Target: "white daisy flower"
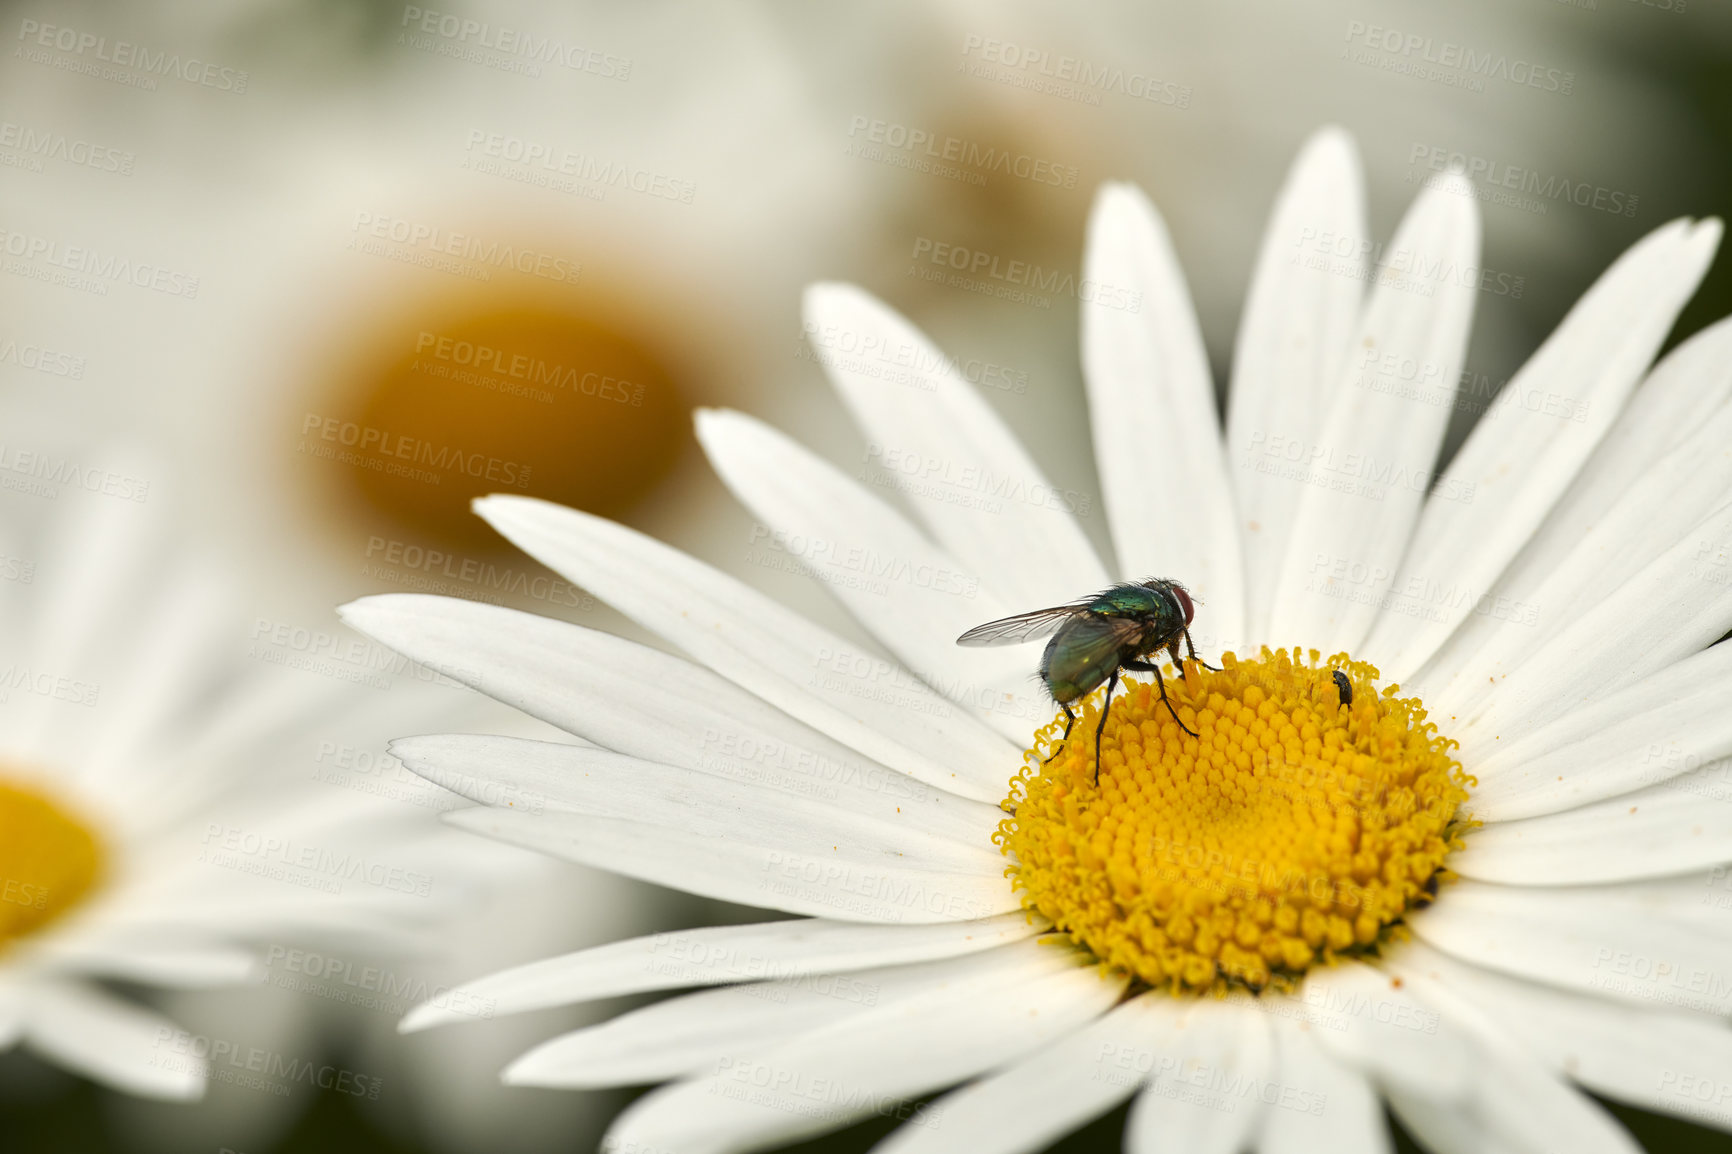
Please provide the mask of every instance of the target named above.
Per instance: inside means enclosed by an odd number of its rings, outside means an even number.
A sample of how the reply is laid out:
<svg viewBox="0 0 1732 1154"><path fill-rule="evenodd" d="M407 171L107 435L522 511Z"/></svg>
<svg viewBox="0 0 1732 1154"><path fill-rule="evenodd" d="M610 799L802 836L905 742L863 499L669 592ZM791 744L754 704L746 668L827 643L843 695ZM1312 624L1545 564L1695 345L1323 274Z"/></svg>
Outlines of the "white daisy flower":
<svg viewBox="0 0 1732 1154"><path fill-rule="evenodd" d="M619 1152L756 1150L877 1114L904 1118L882 1150L1032 1151L1130 1098L1127 1150L1389 1150L1380 1098L1433 1150L1622 1150L1636 1144L1583 1090L1732 1129L1706 1102L1732 1069L1732 984L1720 921L1732 822L1706 800L1732 746L1727 630L1732 324L1714 326L1648 367L1716 249L1718 222L1662 226L1615 263L1532 358L1447 469L1433 474L1479 283L1477 206L1457 175L1424 190L1389 243L1368 244L1353 143L1329 129L1298 158L1266 235L1241 327L1224 432L1184 283L1159 216L1134 187L1103 188L1088 233L1081 348L1115 568L992 410L908 323L856 288L816 285L805 307L829 375L914 516L748 415L703 411L697 429L714 467L758 520L749 547L819 575L880 650L804 619L736 579L620 525L530 499L491 496L477 510L509 539L686 655L506 609L418 595L364 598L343 611L357 629L590 743L578 747L474 736L411 737L393 748L417 772L481 801L480 782L547 796L542 814L484 806L447 815L463 829L794 919L625 940L479 979L465 989L513 1012L644 991L710 986L545 1042L505 1071L510 1082L579 1088L663 1082L618 1118L608 1141ZM1104 711L1100 689L1082 699L1073 735L1030 688L1034 650L957 648L964 629L1154 572L1184 581L1197 600L1194 635L1220 672L1186 661L1183 676L1132 684ZM403 1021L413 1031L456 1018L427 1004Z"/></svg>
<svg viewBox="0 0 1732 1154"><path fill-rule="evenodd" d="M0 660L0 1047L18 1046L113 1089L156 1099L197 1099L211 1076L256 1077L231 1051L235 1035L212 1038L107 988L124 982L170 994L254 984L266 977L267 951L287 945L398 952L415 947L472 883L504 872L499 853L472 855L426 815L362 793L318 785L289 753L344 731L343 711L358 702L354 685L246 659L247 631L229 613L229 590L209 560L172 555L151 509L114 496L69 494L41 532L9 517L0 544L0 618L7 644ZM386 702L401 722L450 713L449 690L408 685ZM276 1074L290 1081L314 1053L273 1055Z"/></svg>

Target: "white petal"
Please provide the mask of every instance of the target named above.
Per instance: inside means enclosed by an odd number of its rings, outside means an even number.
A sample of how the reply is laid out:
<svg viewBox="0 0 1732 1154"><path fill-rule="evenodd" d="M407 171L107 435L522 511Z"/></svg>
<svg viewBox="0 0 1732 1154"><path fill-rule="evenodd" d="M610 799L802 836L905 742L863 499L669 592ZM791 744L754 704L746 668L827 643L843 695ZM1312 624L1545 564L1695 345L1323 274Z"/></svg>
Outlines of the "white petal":
<svg viewBox="0 0 1732 1154"><path fill-rule="evenodd" d="M1482 629L1480 649L1461 660L1451 684L1435 698L1463 715L1471 715L1509 673L1684 537L1723 502L1732 484L1732 407L1720 409L1684 444L1656 463L1592 524L1553 571L1533 587L1499 592L1491 605L1503 605L1497 629ZM1697 535L1694 576L1710 583L1732 583L1732 556L1717 542Z"/></svg>
<svg viewBox="0 0 1732 1154"><path fill-rule="evenodd" d="M759 1047L774 1044L890 1001L922 992L941 976L946 961L724 986L668 999L544 1043L519 1057L503 1074L507 1084L586 1088L649 1084L709 1070L724 1056L738 1052L748 1040Z"/></svg>
<svg viewBox="0 0 1732 1154"><path fill-rule="evenodd" d="M228 589L207 567L189 564L177 568L167 582L164 594L135 627L138 637L127 656L129 663L103 703L110 706L100 726L95 726L79 772L87 780L115 780L131 785L139 782L141 754L154 742L183 736L176 731L166 735L163 728L179 726L188 712L197 712L199 696L212 690L212 679L233 653L235 621L225 613Z"/></svg>
<svg viewBox="0 0 1732 1154"><path fill-rule="evenodd" d="M446 1005L437 1000L416 1007L400 1024L404 1033L473 1016L461 1007L483 1004L501 1014L648 991L846 971L955 957L998 947L1039 933L1045 926L1020 914L1010 914L980 922L890 927L810 919L673 931L609 944L507 970L456 987Z"/></svg>
<svg viewBox="0 0 1732 1154"><path fill-rule="evenodd" d="M1021 751L947 701L897 664L856 651L849 643L743 583L641 533L592 515L528 497L495 496L475 501L475 511L520 548L720 674L795 717L881 763L942 788L994 802L1003 797L1008 768L1019 763Z"/></svg>
<svg viewBox="0 0 1732 1154"><path fill-rule="evenodd" d="M1162 218L1143 193L1132 185L1107 182L1097 192L1089 223L1083 283L1095 286L1093 297L1080 304L1081 346L1097 466L1122 579L1169 576L1181 580L1207 608L1194 630L1210 650L1244 641L1243 574L1239 539L1208 362L1195 312Z"/></svg>
<svg viewBox="0 0 1732 1154"><path fill-rule="evenodd" d="M1433 906L1407 919L1417 938L1445 953L1490 969L1560 987L1639 1004L1657 1002L1719 1016L1732 1010L1732 982L1717 976L1732 972L1732 945L1726 941L1719 911L1730 903L1723 870L1682 878L1614 885L1535 889L1461 880L1446 886Z"/></svg>
<svg viewBox="0 0 1732 1154"><path fill-rule="evenodd" d="M1456 585L1486 593L1559 499L1625 406L1627 399L1699 283L1718 245L1718 221L1695 226L1680 219L1656 230L1621 255L1578 302L1542 346L1507 384L1498 404L1480 420L1426 502L1394 586L1398 590L1431 584ZM1443 601L1435 614L1384 613L1367 644L1391 680L1404 681L1472 611L1478 599L1470 595ZM1570 406L1583 406L1580 420L1559 415L1549 399L1562 396ZM1529 396L1546 402L1530 407Z"/></svg>
<svg viewBox="0 0 1732 1154"><path fill-rule="evenodd" d="M1539 541L1581 530L1592 518L1591 509L1602 506L1663 457L1692 437L1701 424L1732 397L1732 318L1724 318L1694 334L1662 358L1632 396L1629 403L1535 540ZM1704 238L1721 222L1707 219L1696 226L1697 235Z"/></svg>
<svg viewBox="0 0 1732 1154"><path fill-rule="evenodd" d="M1071 951L1031 943L1007 948L1022 951L1027 961L1021 969L943 982L922 994L764 1049L746 1048L720 1061L710 1077L668 1085L637 1100L616 1120L605 1141L610 1149L679 1149L690 1154L754 1150L832 1129L869 1114L904 1115L907 1125L943 1125L943 1117L906 1099L1004 1065L1067 1034L1107 1010L1123 989L1123 980L1106 977Z"/></svg>
<svg viewBox="0 0 1732 1154"><path fill-rule="evenodd" d="M1609 697L1713 643L1732 623L1732 581L1723 583L1701 563L1704 550L1725 549L1732 540L1732 503L1727 503L1625 583L1576 615L1571 623L1509 672L1476 712L1462 715L1478 731L1474 740L1512 740L1583 705ZM1452 695L1436 707L1441 711L1459 715ZM1468 736L1457 731L1465 746Z"/></svg>
<svg viewBox="0 0 1732 1154"><path fill-rule="evenodd" d="M506 809L482 808L445 813L442 819L459 828L566 860L711 898L785 912L867 922L916 924L985 918L1017 908L1018 900L1000 872L956 871L839 844L829 853L803 845L791 852L783 838L697 836L678 829L553 811L540 816Z"/></svg>
<svg viewBox="0 0 1732 1154"><path fill-rule="evenodd" d="M1209 1000L1194 1001L1175 1016L1150 1017L1144 1041L1159 1057L1175 1059L1172 1066L1143 1087L1131 1106L1124 1137L1125 1154L1159 1154L1173 1150L1197 1154L1236 1154L1259 1130L1264 1103L1253 1090L1268 1080L1274 1064L1273 1044L1265 1017L1242 999Z"/></svg>
<svg viewBox="0 0 1732 1154"><path fill-rule="evenodd" d="M1350 963L1309 973L1296 997L1305 1007L1305 1021L1319 1045L1346 1066L1369 1073L1384 1087L1401 1089L1429 1098L1448 1100L1465 1094L1470 1078L1471 1046L1462 1033L1412 993L1393 984L1389 976L1361 963Z"/></svg>
<svg viewBox="0 0 1732 1154"><path fill-rule="evenodd" d="M886 793L902 789L923 797L930 789L862 757L710 671L682 659L606 633L513 610L450 598L415 595L383 595L354 601L338 610L347 623L405 654L516 708L610 749L647 760L750 781L778 775L795 791L872 794L871 781Z"/></svg>
<svg viewBox="0 0 1732 1154"><path fill-rule="evenodd" d="M1556 1150L1581 1151L1596 1154L1643 1154L1640 1146L1604 1108L1564 1082L1480 1005L1415 967L1392 963L1415 993L1474 1038L1476 1051L1468 1097L1462 1105L1466 1113L1483 1121L1485 1128L1517 1149L1538 1152Z"/></svg>
<svg viewBox="0 0 1732 1154"><path fill-rule="evenodd" d="M1676 788L1693 789L1696 782L1684 779L1709 777L1717 760L1732 753L1732 712L1723 707L1732 691L1732 645L1714 645L1646 677L1611 698L1575 710L1512 742L1476 740L1470 735L1462 753L1478 780L1468 808L1481 821L1505 821L1556 812L1678 778ZM1717 798L1711 787L1704 797Z"/></svg>
<svg viewBox="0 0 1732 1154"><path fill-rule="evenodd" d="M741 413L700 409L696 433L715 470L735 496L765 523L758 543L765 556L811 572L885 646L932 688L961 704L1012 741L1022 742L1055 715L1050 703L1030 688L1036 655L1019 649L963 649L954 639L976 624L1036 606L1006 602L994 594L987 580L926 539L901 514L835 468L774 429Z"/></svg>
<svg viewBox="0 0 1732 1154"><path fill-rule="evenodd" d="M1449 412L1448 404L1418 404L1399 393L1401 363L1423 366L1429 388L1451 398L1466 346L1478 278L1479 218L1471 187L1459 173L1448 173L1422 192L1401 224L1379 269L1332 407L1298 465L1309 482L1297 508L1271 620L1271 638L1276 644L1304 643L1324 650L1357 650L1372 626L1378 598L1388 587L1406 547L1433 469ZM1362 572L1369 575L1362 584L1349 578Z"/></svg>
<svg viewBox="0 0 1732 1154"><path fill-rule="evenodd" d="M1718 763L1668 781L1561 813L1493 824L1467 832L1464 849L1450 856L1449 867L1464 877L1513 885L1559 886L1653 878L1696 871L1732 860L1732 803L1712 797L1717 782L1724 782L1729 763Z"/></svg>
<svg viewBox="0 0 1732 1154"><path fill-rule="evenodd" d="M1458 990L1552 1068L1597 1093L1647 1109L1682 1115L1722 1129L1732 1129L1732 1117L1722 1111L1706 1110L1693 1096L1698 1087L1721 1084L1732 1065L1732 1028L1726 1022L1672 1011L1662 1006L1640 1008L1491 973L1415 943L1402 956L1402 972L1421 971Z"/></svg>
<svg viewBox="0 0 1732 1154"><path fill-rule="evenodd" d="M1153 1049L1147 1039L1161 1031L1154 1020L1177 1017L1180 1005L1163 991L1154 991L1125 1002L1076 1031L999 1072L980 1079L932 1103L931 1109L943 1125L934 1127L901 1126L873 1150L873 1154L944 1154L961 1148L979 1154L1016 1154L1040 1150L1131 1096L1157 1068L1164 1055Z"/></svg>
<svg viewBox="0 0 1732 1154"><path fill-rule="evenodd" d="M973 572L993 575L994 584L1008 599L1026 609L1064 603L1104 585L1108 577L1089 540L1022 445L962 373L907 320L862 289L843 283L818 283L806 288L803 311L808 333L827 374L869 442L868 456L897 464L884 470L939 542ZM899 369L893 380L884 379L883 364ZM906 459L919 463L916 473L899 466ZM927 495L933 485L944 491L938 497Z"/></svg>
<svg viewBox="0 0 1732 1154"><path fill-rule="evenodd" d="M49 942L35 956L61 970L93 976L135 982L159 988L196 989L247 984L260 980L265 974L258 957L251 949L213 944L142 944L121 939L105 943L88 940L61 948Z"/></svg>
<svg viewBox="0 0 1732 1154"><path fill-rule="evenodd" d="M192 1038L157 1014L88 985L47 981L31 983L24 1006L27 1045L53 1061L117 1090L151 1098L190 1100L203 1096L206 1073L206 1061L192 1053Z"/></svg>
<svg viewBox="0 0 1732 1154"><path fill-rule="evenodd" d="M1308 248L1323 239L1367 237L1361 165L1351 136L1332 126L1312 136L1294 163L1263 238L1238 331L1228 403L1226 450L1236 494L1246 573L1246 637L1259 640L1269 637L1270 610L1302 484L1280 473L1284 445L1310 445L1341 381L1345 358L1362 301L1363 263L1357 244L1346 257L1325 257L1316 265Z"/></svg>
<svg viewBox="0 0 1732 1154"><path fill-rule="evenodd" d="M1364 1074L1335 1060L1318 1042L1316 1027L1282 1018L1273 1017L1277 1062L1274 1076L1261 1094L1266 1106L1262 1133L1256 1147L1258 1154L1387 1154L1392 1148L1379 1097Z"/></svg>
<svg viewBox="0 0 1732 1154"><path fill-rule="evenodd" d="M1484 1119L1463 1109L1457 1104L1443 1104L1410 1091L1390 1087L1385 1093L1392 1112L1419 1141L1421 1148L1435 1154L1540 1154L1517 1147L1508 1136L1498 1132Z"/></svg>
<svg viewBox="0 0 1732 1154"><path fill-rule="evenodd" d="M137 591L151 587L160 516L155 508L117 500L76 501L43 542L35 582L55 592L29 608L23 634L9 643L21 649L24 669L52 670L65 677L76 671L80 679L101 686L114 671L114 636L130 637L127 626L135 615ZM94 733L94 727L50 733L55 701L49 694L14 694L9 704L6 745L29 759L60 762Z"/></svg>
<svg viewBox="0 0 1732 1154"><path fill-rule="evenodd" d="M1573 484L1507 570L1496 592L1510 603L1539 608L1535 593L1605 520L1608 511L1626 500L1658 468L1663 468L1679 448L1698 437L1732 396L1732 317L1701 331L1666 355L1634 393L1627 408L1592 455ZM1423 680L1434 683L1447 679L1482 656L1495 635L1513 628L1530 644L1537 624L1523 615L1478 613L1467 620L1428 665ZM1568 620L1558 605L1546 612L1545 619ZM1609 549L1607 559L1620 560Z"/></svg>
<svg viewBox="0 0 1732 1154"><path fill-rule="evenodd" d="M814 767L831 778L824 789L801 790L798 777L771 763L753 782L587 748L516 738L479 735L443 735L398 740L389 747L407 768L444 788L491 807L511 809L532 816L556 811L635 821L704 836L755 838L809 850L836 842L934 867L1003 870L1003 857L990 843L1004 811L923 786L885 768L871 778L852 779L842 767Z"/></svg>
<svg viewBox="0 0 1732 1154"><path fill-rule="evenodd" d="M872 1009L929 993L936 985L967 976L973 981L995 972L1023 972L1026 960L1018 951L995 949L935 961L725 986L665 1000L601 1024L558 1037L525 1054L505 1072L509 1083L578 1087L627 1086L710 1072L718 1061L748 1046L757 1051Z"/></svg>

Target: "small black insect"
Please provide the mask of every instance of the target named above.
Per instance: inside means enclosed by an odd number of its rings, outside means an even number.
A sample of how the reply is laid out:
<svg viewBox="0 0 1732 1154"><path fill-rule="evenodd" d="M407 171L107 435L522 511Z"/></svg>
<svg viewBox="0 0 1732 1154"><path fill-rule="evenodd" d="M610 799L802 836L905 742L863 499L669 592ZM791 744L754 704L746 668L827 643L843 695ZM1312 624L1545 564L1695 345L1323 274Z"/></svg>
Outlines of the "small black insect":
<svg viewBox="0 0 1732 1154"><path fill-rule="evenodd" d="M1062 741L1067 741L1076 718L1069 705L1107 681L1107 695L1097 727L1096 782L1098 786L1100 742L1112 696L1122 670L1153 672L1168 712L1186 733L1197 736L1178 716L1167 696L1160 667L1144 658L1164 647L1184 677L1178 642L1182 637L1192 659L1209 669L1216 669L1198 659L1187 628L1194 616L1194 603L1185 588L1176 581L1152 578L1140 583L1124 583L1070 604L1029 612L983 624L960 635L957 644L972 647L1023 643L1052 633L1041 660L1040 678L1068 719Z"/></svg>
<svg viewBox="0 0 1732 1154"><path fill-rule="evenodd" d="M1337 669L1333 674L1333 679L1337 688L1340 705L1344 707L1351 705L1353 700L1353 691L1351 682L1346 674Z"/></svg>

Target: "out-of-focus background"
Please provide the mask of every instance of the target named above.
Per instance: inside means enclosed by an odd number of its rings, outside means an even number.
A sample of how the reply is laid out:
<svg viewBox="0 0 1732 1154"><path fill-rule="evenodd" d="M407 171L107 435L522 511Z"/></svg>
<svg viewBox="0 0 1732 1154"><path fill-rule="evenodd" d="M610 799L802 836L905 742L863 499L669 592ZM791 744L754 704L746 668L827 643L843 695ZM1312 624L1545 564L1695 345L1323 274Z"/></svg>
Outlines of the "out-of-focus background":
<svg viewBox="0 0 1732 1154"><path fill-rule="evenodd" d="M556 3L364 0L188 0L122 3L40 0L3 6L0 92L0 468L20 474L6 499L31 516L54 491L18 463L49 448L142 442L153 455L145 491L243 571L258 658L386 691L406 676L350 646L330 607L364 593L419 590L482 599L632 634L624 621L499 543L466 506L490 490L540 495L621 519L744 577L848 634L854 629L728 499L695 450L690 409L723 404L760 414L870 481L875 462L825 385L800 329L798 290L814 278L855 280L906 313L959 361L1061 486L1098 503L1078 373L1075 276L1093 189L1108 178L1139 183L1166 215L1222 380L1248 274L1274 193L1301 142L1322 123L1342 123L1359 140L1374 236L1387 237L1424 178L1459 163L1476 185L1485 226L1481 291L1451 446L1615 254L1669 218L1732 208L1732 2L1721 0L1228 1L1223 3L875 2ZM436 962L276 957L264 989L176 1001L175 1013L215 1035L333 1054L379 1094L217 1085L198 1107L127 1102L14 1054L0 1060L0 1143L6 1150L529 1151L590 1149L621 1097L496 1088L498 1067L567 1021L501 1022L401 1039L390 1028L404 1006L353 976L371 964L402 990L430 987L584 943L697 918L668 894L527 863L503 896L472 916ZM435 811L439 801L362 740L305 752L314 775L342 756L347 783ZM1725 1135L1619 1108L1651 1150L1732 1149ZM1673 339L1732 309L1732 273L1721 259ZM1120 1122L1110 1117L1060 1148L1115 1150ZM885 1129L866 1125L800 1149L862 1150Z"/></svg>

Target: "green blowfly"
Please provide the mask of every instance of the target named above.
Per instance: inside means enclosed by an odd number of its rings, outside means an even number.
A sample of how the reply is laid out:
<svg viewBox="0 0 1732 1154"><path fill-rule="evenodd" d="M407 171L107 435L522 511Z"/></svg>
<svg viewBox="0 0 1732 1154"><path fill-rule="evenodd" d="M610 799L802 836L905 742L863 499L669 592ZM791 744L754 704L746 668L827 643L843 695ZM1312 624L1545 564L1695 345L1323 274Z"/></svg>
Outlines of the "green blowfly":
<svg viewBox="0 0 1732 1154"><path fill-rule="evenodd" d="M1146 658L1163 647L1184 676L1178 645L1182 637L1192 659L1210 670L1216 668L1198 660L1188 629L1194 615L1194 604L1185 587L1173 580L1151 578L1140 583L1124 583L1070 604L1037 610L997 620L972 628L957 638L958 645L976 647L1022 643L1052 634L1042 656L1039 674L1050 695L1066 714L1067 723L1061 743L1067 741L1076 718L1070 706L1107 681L1107 693L1097 728L1096 782L1098 786L1100 743L1112 696L1122 671L1153 672L1167 711L1186 733L1197 736L1178 716L1166 694L1161 669Z"/></svg>

